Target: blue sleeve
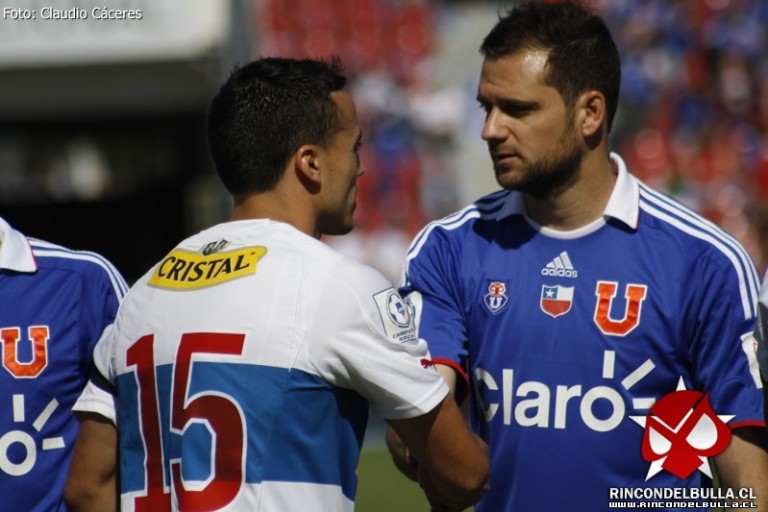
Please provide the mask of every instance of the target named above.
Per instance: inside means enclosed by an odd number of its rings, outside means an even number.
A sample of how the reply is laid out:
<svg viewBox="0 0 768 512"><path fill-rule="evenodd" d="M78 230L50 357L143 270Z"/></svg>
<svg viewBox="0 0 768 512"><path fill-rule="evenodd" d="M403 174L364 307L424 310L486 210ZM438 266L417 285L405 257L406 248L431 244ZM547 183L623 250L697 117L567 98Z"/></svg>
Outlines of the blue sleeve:
<svg viewBox="0 0 768 512"><path fill-rule="evenodd" d="M758 304L758 322L755 331L755 337L758 343L757 350L757 354L760 371L764 381L768 381L768 286L768 272L763 279ZM768 397L768 392L765 396Z"/></svg>
<svg viewBox="0 0 768 512"><path fill-rule="evenodd" d="M419 336L427 342L433 362L452 366L466 382L467 328L461 292L461 267L458 260L459 255L450 237L452 233L431 224L416 237L409 250L404 279L400 292L413 307L417 325Z"/></svg>
<svg viewBox="0 0 768 512"><path fill-rule="evenodd" d="M113 322L116 316L119 304L127 290L127 286L122 276L110 263L99 256L95 255L100 262L96 263L89 262L82 272L82 288L81 292L82 304L80 311L80 330L82 355L81 360L85 366L84 371L86 376L90 374L93 360L93 351L105 328Z"/></svg>
<svg viewBox="0 0 768 512"><path fill-rule="evenodd" d="M735 415L729 424L733 427L763 424L763 408L762 393L756 354L757 345L753 335L756 323L756 297L752 297L752 308L745 310L739 278L732 264L719 261L715 258L700 258L695 282L701 297L695 301L691 309L694 316L692 342L688 348L688 356L692 369L691 374L694 388L709 392L712 408L720 414ZM756 274L755 268L751 265L744 271Z"/></svg>

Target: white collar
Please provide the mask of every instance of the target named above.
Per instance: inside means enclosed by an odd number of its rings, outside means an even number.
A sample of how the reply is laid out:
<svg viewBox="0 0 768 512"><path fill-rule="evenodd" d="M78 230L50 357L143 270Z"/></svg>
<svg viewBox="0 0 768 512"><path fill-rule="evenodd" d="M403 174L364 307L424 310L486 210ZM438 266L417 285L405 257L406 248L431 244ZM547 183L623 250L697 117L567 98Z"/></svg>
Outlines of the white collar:
<svg viewBox="0 0 768 512"><path fill-rule="evenodd" d="M20 232L12 228L4 219L0 218L0 269L6 269L15 271L31 273L37 271L37 264L30 245L26 237Z"/></svg>
<svg viewBox="0 0 768 512"><path fill-rule="evenodd" d="M618 170L617 179L603 213L603 219L612 218L617 219L633 229L637 228L639 213L639 183L628 171L622 158L617 153L610 153L609 157L615 163ZM508 196L503 207L496 215L497 221L512 215L526 215L523 194L517 191L512 191Z"/></svg>

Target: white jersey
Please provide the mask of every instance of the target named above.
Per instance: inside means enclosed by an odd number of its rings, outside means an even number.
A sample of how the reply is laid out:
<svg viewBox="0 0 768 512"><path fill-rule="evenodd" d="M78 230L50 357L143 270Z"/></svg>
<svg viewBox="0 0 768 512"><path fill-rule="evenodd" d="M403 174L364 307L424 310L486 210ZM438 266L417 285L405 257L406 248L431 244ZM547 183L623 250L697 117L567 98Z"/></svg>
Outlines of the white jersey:
<svg viewBox="0 0 768 512"><path fill-rule="evenodd" d="M75 408L95 412L114 418L120 430L121 503L123 511L154 511L191 509L269 511L353 511L357 480L355 474L369 406L384 419L402 419L421 415L433 409L448 393L446 385L431 365L425 342L418 339L411 314L391 284L379 273L349 259L286 224L264 219L223 223L185 240L138 282L127 295L112 329L106 332L96 349L96 365L109 385L100 387L92 381ZM118 404L115 418L113 396L100 390L112 388Z"/></svg>

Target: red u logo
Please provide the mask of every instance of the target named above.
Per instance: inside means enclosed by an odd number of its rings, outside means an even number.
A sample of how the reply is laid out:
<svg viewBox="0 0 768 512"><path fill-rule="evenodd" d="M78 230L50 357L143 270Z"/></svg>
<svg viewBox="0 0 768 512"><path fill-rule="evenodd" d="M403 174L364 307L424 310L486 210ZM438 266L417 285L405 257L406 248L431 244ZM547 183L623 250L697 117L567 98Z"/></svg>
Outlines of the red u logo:
<svg viewBox="0 0 768 512"><path fill-rule="evenodd" d="M610 316L613 300L616 295L618 283L612 282L599 281L596 288L597 302L594 320L597 325L604 334L618 336L625 336L639 324L642 304L646 296L647 289L645 285L628 284L625 291L626 303L626 309L623 318L619 320L612 320Z"/></svg>
<svg viewBox="0 0 768 512"><path fill-rule="evenodd" d="M49 337L49 328L46 326L33 326L28 328L28 336L32 344L33 357L31 361L23 363L18 361L17 347L21 337L21 331L19 327L0 328L0 340L2 341L3 365L7 371L17 378L32 378L36 377L44 370L47 365L47 344Z"/></svg>

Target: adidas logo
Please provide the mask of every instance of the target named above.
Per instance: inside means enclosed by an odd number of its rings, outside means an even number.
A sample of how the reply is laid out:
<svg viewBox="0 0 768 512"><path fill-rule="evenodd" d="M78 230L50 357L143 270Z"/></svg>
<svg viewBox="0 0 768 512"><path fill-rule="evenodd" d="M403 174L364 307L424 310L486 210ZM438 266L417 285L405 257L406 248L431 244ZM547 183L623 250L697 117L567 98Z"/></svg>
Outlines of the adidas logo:
<svg viewBox="0 0 768 512"><path fill-rule="evenodd" d="M541 274L545 276L576 278L579 273L574 268L566 251L564 251L550 262L541 270Z"/></svg>

